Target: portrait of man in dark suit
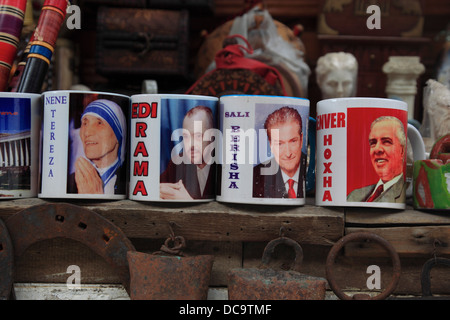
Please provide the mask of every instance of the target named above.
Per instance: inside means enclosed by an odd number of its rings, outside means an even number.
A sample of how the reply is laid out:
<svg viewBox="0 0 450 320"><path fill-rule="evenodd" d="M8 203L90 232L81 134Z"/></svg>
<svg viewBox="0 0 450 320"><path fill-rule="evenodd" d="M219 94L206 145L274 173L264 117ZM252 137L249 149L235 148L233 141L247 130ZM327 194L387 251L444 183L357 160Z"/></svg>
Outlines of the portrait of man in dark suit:
<svg viewBox="0 0 450 320"><path fill-rule="evenodd" d="M306 155L302 151L303 143L302 120L301 116L297 110L293 108L285 106L272 112L266 119L264 124L273 158L263 162L254 167L253 172L253 197L258 198L304 198L304 193L303 188L306 163Z"/></svg>
<svg viewBox="0 0 450 320"><path fill-rule="evenodd" d="M203 199L214 198L215 194L215 169L208 159L208 155L205 149L212 142L205 137L205 132L214 127L214 122L212 110L205 106L196 106L188 111L183 120L183 150L179 157L180 163L176 163L171 159L163 173L160 176L160 199L180 200Z"/></svg>
<svg viewBox="0 0 450 320"><path fill-rule="evenodd" d="M405 190L406 188L403 175L404 163L406 155L406 137L403 123L398 118L391 116L382 116L372 122L369 135L370 159L374 169L379 178L378 182L352 191L347 197L347 201L352 202L380 202L403 203L405 200Z"/></svg>

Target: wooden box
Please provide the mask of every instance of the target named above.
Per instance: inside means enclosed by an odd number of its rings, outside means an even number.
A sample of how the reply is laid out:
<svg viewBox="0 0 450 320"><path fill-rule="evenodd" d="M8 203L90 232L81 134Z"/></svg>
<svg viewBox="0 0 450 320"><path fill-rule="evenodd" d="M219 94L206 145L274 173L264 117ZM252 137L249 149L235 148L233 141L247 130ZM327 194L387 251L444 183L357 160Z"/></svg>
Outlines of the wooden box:
<svg viewBox="0 0 450 320"><path fill-rule="evenodd" d="M318 34L339 35L356 35L411 37L418 37L422 36L423 26L424 22L423 11L424 5L423 0L321 0L321 4L319 8L318 29ZM375 11L367 9L373 5L377 6ZM380 24L374 23L376 18Z"/></svg>
<svg viewBox="0 0 450 320"><path fill-rule="evenodd" d="M183 9L178 11L154 9L114 8L101 7L98 12L98 19L96 61L97 71L103 75L129 75L133 76L162 75L168 75L187 76L188 66L188 54L189 34L188 30L189 20L189 13Z"/></svg>

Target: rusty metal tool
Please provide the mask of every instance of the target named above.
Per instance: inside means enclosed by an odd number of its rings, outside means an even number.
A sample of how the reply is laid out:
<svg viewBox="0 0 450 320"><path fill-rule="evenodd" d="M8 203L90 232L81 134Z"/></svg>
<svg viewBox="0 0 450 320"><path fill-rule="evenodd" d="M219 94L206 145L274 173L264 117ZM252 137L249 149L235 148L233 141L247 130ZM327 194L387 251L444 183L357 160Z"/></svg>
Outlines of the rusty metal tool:
<svg viewBox="0 0 450 320"><path fill-rule="evenodd" d="M5 223L10 235L14 251L14 258L17 260L22 256L26 249L35 243L40 241L58 238L67 238L80 242L88 247L105 259L108 263L116 269L125 288L129 293L129 272L128 263L126 255L128 251L136 250L131 242L120 229L111 222L93 211L75 205L63 203L49 203L30 207L19 212L8 218Z"/></svg>
<svg viewBox="0 0 450 320"><path fill-rule="evenodd" d="M382 300L387 298L397 287L401 272L401 268L399 256L391 244L379 235L369 232L355 232L347 235L338 240L331 249L327 257L326 264L326 277L331 288L338 298L345 300ZM377 242L388 252L393 262L393 273L391 282L383 292L377 295L372 297L366 294L356 294L352 297L345 294L339 286L336 280L333 268L336 257L340 251L347 243L355 241L361 241L363 240L368 240Z"/></svg>
<svg viewBox="0 0 450 320"><path fill-rule="evenodd" d="M426 261L422 269L421 276L422 298L427 299L435 299L450 300L450 296L433 296L431 289L431 282L430 275L432 268L438 265L444 265L450 267L450 259L441 257L434 257Z"/></svg>
<svg viewBox="0 0 450 320"><path fill-rule="evenodd" d="M183 251L186 247L186 240L181 236L176 236L170 226L171 232L170 236L165 241L160 250L151 254L142 252L128 252L127 256L129 264L131 283L130 281L131 293L130 295L132 300L206 300L208 291L212 268L215 256L207 255L187 256Z"/></svg>
<svg viewBox="0 0 450 320"><path fill-rule="evenodd" d="M228 298L231 300L322 300L325 298L326 286L326 279L319 277L314 277L300 273L303 257L303 251L300 245L292 239L283 236L269 242L264 250L260 268L243 268L231 269L228 276ZM282 244L289 246L295 251L295 260L292 270L276 270L269 268L269 263L276 246Z"/></svg>

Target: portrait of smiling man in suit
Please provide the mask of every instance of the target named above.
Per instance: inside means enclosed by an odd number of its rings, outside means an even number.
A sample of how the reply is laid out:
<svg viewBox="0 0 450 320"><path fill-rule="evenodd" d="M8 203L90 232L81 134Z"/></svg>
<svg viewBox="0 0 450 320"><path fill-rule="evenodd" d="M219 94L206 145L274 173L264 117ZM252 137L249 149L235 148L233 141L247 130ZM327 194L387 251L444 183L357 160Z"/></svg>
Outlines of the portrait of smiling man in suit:
<svg viewBox="0 0 450 320"><path fill-rule="evenodd" d="M258 198L303 198L304 171L306 166L306 154L302 152L303 142L302 117L296 109L286 106L272 112L266 119L264 124L273 158L280 168L275 172L268 170L273 164L272 159L263 162L254 167L253 174L253 197Z"/></svg>
<svg viewBox="0 0 450 320"><path fill-rule="evenodd" d="M405 185L403 171L406 154L406 137L403 123L398 118L391 116L382 116L372 122L368 139L370 148L369 153L371 162L374 169L379 178L378 182L352 191L347 197L347 201L352 202L382 202L401 203L405 201Z"/></svg>

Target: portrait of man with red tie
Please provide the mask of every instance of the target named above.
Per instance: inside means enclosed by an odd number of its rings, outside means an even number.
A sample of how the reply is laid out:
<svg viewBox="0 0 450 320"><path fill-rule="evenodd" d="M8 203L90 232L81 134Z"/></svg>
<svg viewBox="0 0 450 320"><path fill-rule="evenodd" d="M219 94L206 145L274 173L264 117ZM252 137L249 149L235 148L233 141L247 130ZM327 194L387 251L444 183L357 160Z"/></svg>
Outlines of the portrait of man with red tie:
<svg viewBox="0 0 450 320"><path fill-rule="evenodd" d="M306 154L302 151L303 145L303 131L302 118L298 111L291 107L286 106L272 112L265 120L264 125L273 158L263 162L254 167L253 174L253 197L258 198L304 198L304 180L306 164Z"/></svg>
<svg viewBox="0 0 450 320"><path fill-rule="evenodd" d="M406 154L406 137L403 123L398 118L391 116L381 116L373 121L370 128L369 138L369 154L371 162L375 172L379 178L377 183L353 190L347 197L347 201L352 202L382 202L401 203L405 201L405 191L406 187L403 173Z"/></svg>

